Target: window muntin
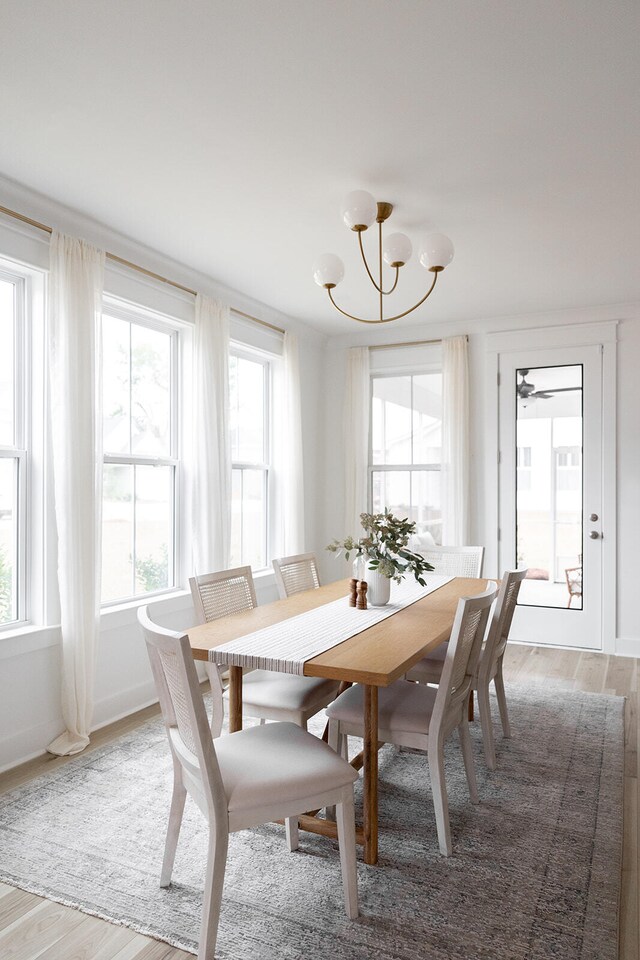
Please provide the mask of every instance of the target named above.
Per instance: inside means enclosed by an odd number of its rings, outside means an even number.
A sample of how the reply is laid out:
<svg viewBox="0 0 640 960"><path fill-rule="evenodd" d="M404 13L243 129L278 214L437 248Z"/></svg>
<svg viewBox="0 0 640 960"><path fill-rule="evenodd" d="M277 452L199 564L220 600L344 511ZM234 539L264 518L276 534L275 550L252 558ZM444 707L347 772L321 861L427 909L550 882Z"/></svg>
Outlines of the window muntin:
<svg viewBox="0 0 640 960"><path fill-rule="evenodd" d="M229 364L230 426L232 463L231 534L230 562L232 566L249 565L255 570L265 569L268 564L270 444L270 362L261 357L234 349L230 355Z"/></svg>
<svg viewBox="0 0 640 960"><path fill-rule="evenodd" d="M27 517L26 486L27 458L26 386L28 371L25 344L25 286L23 277L2 271L0 275L0 340L2 347L0 354L0 627L26 620L26 539Z"/></svg>
<svg viewBox="0 0 640 960"><path fill-rule="evenodd" d="M371 510L379 513L386 507L397 515L406 516L416 522L418 534L430 534L437 544L441 542L442 519L440 481L442 432L441 412L442 400L442 375L437 370L418 374L372 376L370 476Z"/></svg>
<svg viewBox="0 0 640 960"><path fill-rule="evenodd" d="M112 312L107 304L103 318L103 432L104 461L103 488L102 603L113 603L173 588L175 584L175 528L177 485L176 414L177 392L177 332L167 326L160 326L123 312Z"/></svg>

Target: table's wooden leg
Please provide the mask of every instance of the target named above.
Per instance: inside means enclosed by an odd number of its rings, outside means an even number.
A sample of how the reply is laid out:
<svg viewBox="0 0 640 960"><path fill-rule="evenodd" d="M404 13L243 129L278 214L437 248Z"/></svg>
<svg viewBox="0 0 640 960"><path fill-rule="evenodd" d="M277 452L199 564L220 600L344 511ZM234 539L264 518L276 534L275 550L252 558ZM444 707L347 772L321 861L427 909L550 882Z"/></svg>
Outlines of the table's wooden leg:
<svg viewBox="0 0 640 960"><path fill-rule="evenodd" d="M352 681L341 681L338 690L337 697L347 689L352 686ZM323 731L322 739L324 742L328 742L328 735L329 725L328 720Z"/></svg>
<svg viewBox="0 0 640 960"><path fill-rule="evenodd" d="M469 695L468 706L468 720L473 722L474 718L474 699L473 690L471 690Z"/></svg>
<svg viewBox="0 0 640 960"><path fill-rule="evenodd" d="M373 865L377 863L378 857L378 690L376 686L365 685L364 714L364 766L363 785L364 795L363 800L364 842L364 862Z"/></svg>
<svg viewBox="0 0 640 960"><path fill-rule="evenodd" d="M237 666L229 666L229 732L231 733L242 730L242 668Z"/></svg>

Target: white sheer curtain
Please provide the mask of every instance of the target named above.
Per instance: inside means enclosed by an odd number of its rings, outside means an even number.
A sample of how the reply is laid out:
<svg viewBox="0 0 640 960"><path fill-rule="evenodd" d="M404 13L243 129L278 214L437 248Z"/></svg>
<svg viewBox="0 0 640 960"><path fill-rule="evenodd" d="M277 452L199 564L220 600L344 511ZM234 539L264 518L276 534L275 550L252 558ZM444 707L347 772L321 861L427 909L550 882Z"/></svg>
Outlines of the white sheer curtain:
<svg viewBox="0 0 640 960"><path fill-rule="evenodd" d="M229 564L231 516L231 458L229 428L229 307L219 302L197 293L193 361L193 437L191 505L194 572L199 575L227 568Z"/></svg>
<svg viewBox="0 0 640 960"><path fill-rule="evenodd" d="M467 545L469 534L469 378L467 337L460 336L443 340L443 405L442 477L443 544L457 546Z"/></svg>
<svg viewBox="0 0 640 960"><path fill-rule="evenodd" d="M50 250L49 322L49 364L55 509L58 540L58 575L61 615L62 653L62 712L66 730L47 747L48 751L58 755L76 754L87 746L93 709L94 672L99 629L102 493L102 442L100 356L104 253L84 242L53 231Z"/></svg>
<svg viewBox="0 0 640 960"><path fill-rule="evenodd" d="M283 501L282 507L283 523L283 553L288 556L304 552L305 548L303 455L303 441L301 411L301 396L298 340L295 334L286 331L284 336L283 349L284 401L283 433L286 443L282 444L282 455Z"/></svg>
<svg viewBox="0 0 640 960"><path fill-rule="evenodd" d="M344 508L344 529L340 536L352 535L357 538L361 535L360 514L368 509L368 473L370 390L370 365L368 348L350 348L347 355L347 369L344 410L344 447L345 469Z"/></svg>

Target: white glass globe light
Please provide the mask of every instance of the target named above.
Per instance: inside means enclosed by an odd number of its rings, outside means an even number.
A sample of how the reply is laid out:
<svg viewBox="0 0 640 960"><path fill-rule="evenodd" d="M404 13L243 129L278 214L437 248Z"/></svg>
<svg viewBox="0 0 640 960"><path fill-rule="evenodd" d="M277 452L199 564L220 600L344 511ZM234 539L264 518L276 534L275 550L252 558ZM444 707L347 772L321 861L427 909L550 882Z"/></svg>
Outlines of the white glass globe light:
<svg viewBox="0 0 640 960"><path fill-rule="evenodd" d="M331 288L340 283L344 276L344 265L342 260L336 255L330 253L326 253L318 257L313 268L313 276L316 283L323 288Z"/></svg>
<svg viewBox="0 0 640 960"><path fill-rule="evenodd" d="M454 255L454 248L450 239L442 234L432 234L425 239L420 256L420 263L428 270L435 271L444 269L452 260Z"/></svg>
<svg viewBox="0 0 640 960"><path fill-rule="evenodd" d="M365 229L375 222L377 215L377 204L373 196L365 190L359 190L350 193L345 199L342 206L342 215L345 223L350 229L355 230Z"/></svg>
<svg viewBox="0 0 640 960"><path fill-rule="evenodd" d="M390 235L385 239L383 247L383 256L386 263L392 266L400 266L406 264L410 259L412 255L412 245L410 239L405 235L401 233L395 233Z"/></svg>

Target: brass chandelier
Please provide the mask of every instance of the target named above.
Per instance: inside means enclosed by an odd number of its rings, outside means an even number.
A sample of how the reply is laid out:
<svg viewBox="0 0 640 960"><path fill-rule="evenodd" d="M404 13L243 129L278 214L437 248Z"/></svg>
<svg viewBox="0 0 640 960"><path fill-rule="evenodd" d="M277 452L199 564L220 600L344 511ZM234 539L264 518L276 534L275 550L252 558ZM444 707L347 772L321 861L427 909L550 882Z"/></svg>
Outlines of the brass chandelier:
<svg viewBox="0 0 640 960"><path fill-rule="evenodd" d="M346 317L364 323L386 323L402 318L417 309L430 295L435 287L438 274L452 261L454 253L453 243L444 234L432 234L426 238L419 253L419 261L423 267L433 274L433 279L425 295L412 307L394 316L384 317L384 298L394 292L397 286L400 268L408 262L412 254L411 240L403 233L390 234L383 242L383 223L391 216L393 205L387 202L377 202L368 191L360 190L349 194L343 204L342 213L345 224L358 235L359 248L366 271L379 297L379 316L371 320L355 316L342 309L335 301L332 291L344 277L344 264L340 258L330 253L321 255L315 263L313 273L315 282L326 290L333 306ZM366 258L362 239L362 235L375 221L378 225L378 281L374 276ZM389 289L384 289L383 262L396 271Z"/></svg>

